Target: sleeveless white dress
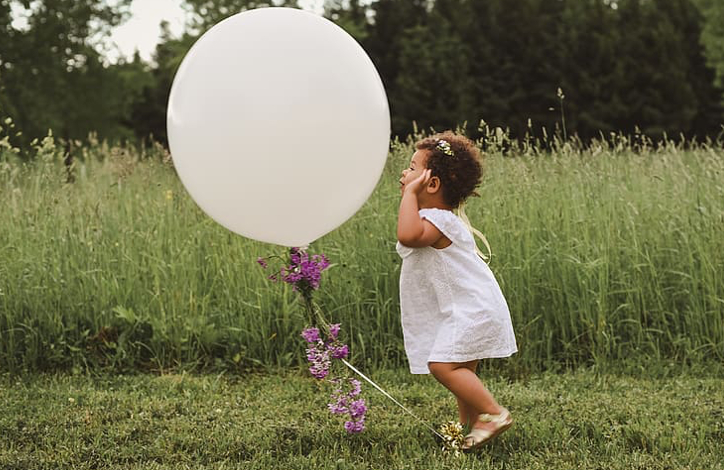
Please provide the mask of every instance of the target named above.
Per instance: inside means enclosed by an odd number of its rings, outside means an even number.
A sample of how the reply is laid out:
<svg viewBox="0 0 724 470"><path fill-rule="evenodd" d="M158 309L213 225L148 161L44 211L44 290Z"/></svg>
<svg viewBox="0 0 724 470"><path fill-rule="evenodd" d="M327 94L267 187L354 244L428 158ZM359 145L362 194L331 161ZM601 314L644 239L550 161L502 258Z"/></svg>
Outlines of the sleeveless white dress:
<svg viewBox="0 0 724 470"><path fill-rule="evenodd" d="M453 243L447 247L439 250L433 247L413 248L397 243L397 251L402 259L400 279L400 296L401 316L405 348L408 357L411 374L429 374L428 362L465 362L476 359L508 357L518 351L508 306L499 286L487 264L475 252L475 243L466 225L451 211L433 208L420 210L419 215L433 224Z"/></svg>

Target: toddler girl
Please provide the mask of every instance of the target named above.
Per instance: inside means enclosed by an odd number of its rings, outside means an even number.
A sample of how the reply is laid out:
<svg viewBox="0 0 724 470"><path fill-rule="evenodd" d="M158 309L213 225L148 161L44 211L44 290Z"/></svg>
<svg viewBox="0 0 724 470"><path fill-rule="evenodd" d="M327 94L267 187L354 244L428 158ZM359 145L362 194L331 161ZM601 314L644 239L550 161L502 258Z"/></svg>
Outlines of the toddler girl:
<svg viewBox="0 0 724 470"><path fill-rule="evenodd" d="M474 450L510 427L513 422L508 411L499 405L477 376L476 369L480 359L507 357L517 352L516 343L508 307L494 276L485 261L476 254L476 245L468 227L452 212L473 193L482 176L479 151L469 139L449 131L418 141L408 169L403 170L400 181L402 197L400 205L397 232L397 250L402 259L400 279L400 304L405 347L412 374L430 373L456 396L461 422L472 427L465 439L464 450Z"/></svg>

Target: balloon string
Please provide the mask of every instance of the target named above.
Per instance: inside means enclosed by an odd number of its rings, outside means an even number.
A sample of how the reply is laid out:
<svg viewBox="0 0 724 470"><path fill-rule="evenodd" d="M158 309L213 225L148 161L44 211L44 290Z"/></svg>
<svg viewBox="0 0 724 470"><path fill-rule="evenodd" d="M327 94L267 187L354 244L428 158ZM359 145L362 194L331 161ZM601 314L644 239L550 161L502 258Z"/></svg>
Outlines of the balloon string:
<svg viewBox="0 0 724 470"><path fill-rule="evenodd" d="M475 247L475 252L484 260L488 262L491 260L492 254L491 248L485 236L478 230L473 227L466 214L465 209L465 204L463 201L460 205L457 211L458 215L463 222L467 227L473 237L474 241L474 236L478 236L485 246L487 248L488 254L484 255L478 247L476 243L474 243Z"/></svg>
<svg viewBox="0 0 724 470"><path fill-rule="evenodd" d="M354 372L357 374L374 387L386 397L388 398L405 411L415 419L422 424L440 438L444 440L445 438L431 426L412 412L393 397L373 381L357 369L344 359L341 359L343 363Z"/></svg>

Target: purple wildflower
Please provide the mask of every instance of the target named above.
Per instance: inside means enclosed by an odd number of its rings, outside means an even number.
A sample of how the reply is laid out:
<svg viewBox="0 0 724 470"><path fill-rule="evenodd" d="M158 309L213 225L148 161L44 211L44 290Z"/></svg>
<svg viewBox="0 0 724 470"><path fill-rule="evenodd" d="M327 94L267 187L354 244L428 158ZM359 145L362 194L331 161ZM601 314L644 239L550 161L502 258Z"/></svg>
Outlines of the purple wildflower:
<svg viewBox="0 0 724 470"><path fill-rule="evenodd" d="M319 328L309 327L302 330L301 335L307 343L306 358L309 364L310 375L318 379L326 379L336 387L327 406L331 414L348 416L344 426L348 433L359 433L365 429L365 417L367 410L366 401L359 397L361 390L361 384L358 380L350 378L343 379L329 377L333 361L349 357L349 346L338 339L342 324L330 324L325 338ZM293 289L301 294L311 310L313 291L319 289L322 271L331 265L324 255L310 255L298 248L292 248L289 252L290 265L282 267L268 278L292 285ZM260 258L257 262L266 268L266 261Z"/></svg>
<svg viewBox="0 0 724 470"><path fill-rule="evenodd" d="M281 269L280 274L283 281L294 286L293 287L296 291L297 287L296 284L302 280L302 274L297 270L299 269L286 267Z"/></svg>
<svg viewBox="0 0 724 470"><path fill-rule="evenodd" d="M294 265L299 265L301 262L301 257L303 252L300 248L294 247L293 246L290 250L290 258L293 266Z"/></svg>
<svg viewBox="0 0 724 470"><path fill-rule="evenodd" d="M353 396L358 396L361 392L361 382L355 379L350 379L350 383L352 384L353 388L351 392L350 391L350 396L355 397Z"/></svg>
<svg viewBox="0 0 724 470"><path fill-rule="evenodd" d="M326 349L322 350L317 349L314 345L306 350L307 359L310 363L309 370L312 376L319 379L323 379L329 374L329 370L331 366L331 361L329 355L329 350Z"/></svg>
<svg viewBox="0 0 724 470"><path fill-rule="evenodd" d="M329 362L322 359L312 364L309 369L312 376L318 379L322 379L326 377L329 373Z"/></svg>
<svg viewBox="0 0 724 470"><path fill-rule="evenodd" d="M344 414L348 412L348 409L346 405L346 400L342 399L340 399L333 403L330 403L327 405L330 412L334 414Z"/></svg>
<svg viewBox="0 0 724 470"><path fill-rule="evenodd" d="M347 358L349 354L349 346L340 342L338 339L338 335L340 330L340 324L334 324L329 327L329 332L330 334L326 342L323 342L319 328L313 327L306 328L301 332L301 336L309 343L319 343L319 346L315 346L315 352L317 347L324 346L329 356L334 359L340 359ZM308 354L308 360L312 361Z"/></svg>
<svg viewBox="0 0 724 470"><path fill-rule="evenodd" d="M349 353L349 347L345 344L341 344L343 345L329 347L329 351L331 352L331 357L335 359L342 359L347 357Z"/></svg>
<svg viewBox="0 0 724 470"><path fill-rule="evenodd" d="M304 329L301 334L304 339L309 343L315 343L320 341L319 329L315 327Z"/></svg>
<svg viewBox="0 0 724 470"><path fill-rule="evenodd" d="M367 407L364 399L354 399L360 394L361 388L361 384L357 379L346 379L347 385L351 385L351 389L344 391L339 379L332 380L337 386L331 397L333 401L327 405L330 412L337 415L347 414L350 419L345 424L345 429L350 433L357 433L364 430L365 415L367 411Z"/></svg>
<svg viewBox="0 0 724 470"><path fill-rule="evenodd" d="M329 262L324 255L315 255L311 256L298 248L290 248L290 264L282 268L280 272L281 279L285 282L293 286L294 290L299 291L306 295L310 294L310 290L318 290L321 278L321 272L329 266Z"/></svg>
<svg viewBox="0 0 724 470"><path fill-rule="evenodd" d="M362 432L364 429L364 419L360 419L362 420L354 421L346 421L344 425L345 428L347 432L351 434L358 433Z"/></svg>
<svg viewBox="0 0 724 470"><path fill-rule="evenodd" d="M318 255L312 255L312 262L316 264L320 271L321 271L327 268L330 264L328 260L325 255L316 254Z"/></svg>
<svg viewBox="0 0 724 470"><path fill-rule="evenodd" d="M323 366L315 367L316 366L312 366L309 368L311 375L318 379L322 379L326 377L329 373L329 370L324 368Z"/></svg>
<svg viewBox="0 0 724 470"><path fill-rule="evenodd" d="M262 257L258 257L257 259L257 263L264 268L267 268L268 265L266 259Z"/></svg>
<svg viewBox="0 0 724 470"><path fill-rule="evenodd" d="M348 410L349 408L350 417L354 419L364 418L364 416L367 410L366 404L364 399L361 399L354 401L349 405Z"/></svg>

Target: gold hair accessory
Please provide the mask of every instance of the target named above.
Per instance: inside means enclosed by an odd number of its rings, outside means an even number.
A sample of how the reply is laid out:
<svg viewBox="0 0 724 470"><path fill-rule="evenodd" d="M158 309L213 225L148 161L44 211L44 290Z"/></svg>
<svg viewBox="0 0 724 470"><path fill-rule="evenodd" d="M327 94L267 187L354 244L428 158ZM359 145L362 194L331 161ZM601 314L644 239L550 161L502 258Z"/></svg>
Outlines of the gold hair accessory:
<svg viewBox="0 0 724 470"><path fill-rule="evenodd" d="M449 156L454 156L454 153L450 145L446 140L441 139L439 140L438 140L436 145L436 149Z"/></svg>

